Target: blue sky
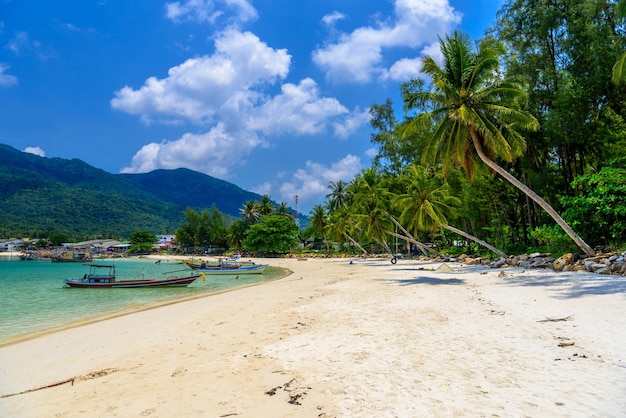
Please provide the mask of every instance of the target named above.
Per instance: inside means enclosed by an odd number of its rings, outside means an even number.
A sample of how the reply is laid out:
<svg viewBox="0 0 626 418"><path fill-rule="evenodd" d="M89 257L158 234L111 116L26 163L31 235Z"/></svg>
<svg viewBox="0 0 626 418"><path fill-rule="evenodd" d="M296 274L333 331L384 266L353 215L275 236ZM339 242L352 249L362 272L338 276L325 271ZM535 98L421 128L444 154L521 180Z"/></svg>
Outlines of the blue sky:
<svg viewBox="0 0 626 418"><path fill-rule="evenodd" d="M279 0L192 0L168 1L146 0L0 0L0 143L48 157L77 158L111 173L136 173L185 167L225 180L295 207L294 195L299 195L299 211L307 214L313 205L324 203L330 181L349 180L363 168L368 167L376 150L370 141L369 106L390 98L400 107L399 84L419 76L420 58L425 54L438 56L438 36L459 28L478 39L493 22L503 0Z"/></svg>

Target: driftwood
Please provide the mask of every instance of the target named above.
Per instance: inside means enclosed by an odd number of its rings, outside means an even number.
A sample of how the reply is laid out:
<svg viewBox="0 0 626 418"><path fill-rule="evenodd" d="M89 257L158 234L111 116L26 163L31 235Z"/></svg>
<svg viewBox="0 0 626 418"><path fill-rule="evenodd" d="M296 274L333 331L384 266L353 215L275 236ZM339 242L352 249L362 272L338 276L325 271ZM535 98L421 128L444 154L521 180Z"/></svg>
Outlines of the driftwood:
<svg viewBox="0 0 626 418"><path fill-rule="evenodd" d="M16 393L8 394L0 396L0 398L6 398L10 397L24 394L36 391L54 387L69 383L74 384L75 379L74 377L60 382L55 383L41 387L35 388Z"/></svg>
<svg viewBox="0 0 626 418"><path fill-rule="evenodd" d="M573 315L568 315L570 316L559 318L547 318L543 320L539 320L536 322L558 322L567 321L571 319Z"/></svg>
<svg viewBox="0 0 626 418"><path fill-rule="evenodd" d="M108 375L109 374L120 370L116 368L109 368L76 377L74 377L58 382L40 387L26 390L21 392L3 395L0 396L0 399L11 397L41 390L51 388L70 383L73 387L75 380L82 381L89 380Z"/></svg>

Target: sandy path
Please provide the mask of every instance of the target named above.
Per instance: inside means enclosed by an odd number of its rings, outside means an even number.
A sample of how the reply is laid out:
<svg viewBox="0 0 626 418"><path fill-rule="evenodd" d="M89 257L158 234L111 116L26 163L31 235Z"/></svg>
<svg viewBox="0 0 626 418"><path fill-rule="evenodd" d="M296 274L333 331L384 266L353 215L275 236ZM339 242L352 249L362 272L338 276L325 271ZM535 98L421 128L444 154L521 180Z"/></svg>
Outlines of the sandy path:
<svg viewBox="0 0 626 418"><path fill-rule="evenodd" d="M0 399L0 417L96 416L321 417L516 416L623 416L626 409L626 334L621 323L626 311L624 278L517 270L493 270L449 264L453 272L437 270L440 265L403 260L394 266L387 261L308 260L272 259L271 264L289 268L295 273L285 279L236 291L141 312L51 334L0 348L0 397L77 377L73 383Z"/></svg>

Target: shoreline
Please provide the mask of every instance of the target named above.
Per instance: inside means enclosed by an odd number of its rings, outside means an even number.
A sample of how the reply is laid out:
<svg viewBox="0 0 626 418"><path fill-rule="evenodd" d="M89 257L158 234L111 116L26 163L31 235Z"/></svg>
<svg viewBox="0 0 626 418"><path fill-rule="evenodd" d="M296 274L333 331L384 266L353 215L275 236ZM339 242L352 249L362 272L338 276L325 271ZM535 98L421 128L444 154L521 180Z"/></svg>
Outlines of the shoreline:
<svg viewBox="0 0 626 418"><path fill-rule="evenodd" d="M214 296L226 292L235 291L239 289L254 286L258 286L275 280L279 280L292 274L290 270L282 268L282 272L279 276L259 282L244 284L235 287L205 292L192 295L153 302L147 304L109 313L94 316L70 322L60 325L19 335L6 338L0 338L0 347L18 343L41 337L53 333L60 332L65 330L115 318L139 312L196 299L201 298ZM183 259L174 257L168 259L170 260L178 260ZM153 257L156 259L165 259L162 257Z"/></svg>
<svg viewBox="0 0 626 418"><path fill-rule="evenodd" d="M293 273L289 270L281 267L281 273L276 277L259 282L244 284L235 287L205 292L176 298L153 302L142 305L113 312L96 315L47 328L5 338L0 338L0 347L17 343L29 340L50 334L81 326L143 311L199 298L209 297L223 293L251 286L256 286L276 280L279 280ZM128 257L124 260L141 259L168 260L167 262L179 261L189 258L180 256L154 256L133 257ZM210 257L201 257L197 258L208 260Z"/></svg>
<svg viewBox="0 0 626 418"><path fill-rule="evenodd" d="M173 416L177 415L258 417L505 416L621 416L626 407L626 339L619 320L626 314L626 285L617 278L515 269L498 270L460 265L401 260L394 266L386 260L310 259L303 263L293 259L271 259L271 264L289 269L293 273L278 280L91 323L0 347L0 416ZM60 385L4 398L2 397L66 381Z"/></svg>

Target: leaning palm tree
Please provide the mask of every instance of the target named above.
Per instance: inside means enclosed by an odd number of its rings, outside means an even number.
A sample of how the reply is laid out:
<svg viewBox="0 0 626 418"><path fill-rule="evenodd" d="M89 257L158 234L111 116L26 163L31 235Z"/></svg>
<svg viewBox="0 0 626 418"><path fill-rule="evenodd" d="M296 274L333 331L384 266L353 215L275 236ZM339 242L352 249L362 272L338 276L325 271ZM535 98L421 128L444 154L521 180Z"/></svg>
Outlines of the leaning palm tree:
<svg viewBox="0 0 626 418"><path fill-rule="evenodd" d="M445 174L453 163L461 165L471 181L476 156L490 168L523 192L545 210L589 257L596 254L545 200L495 162L496 156L510 162L523 154L526 144L519 131L533 131L539 128L537 120L521 107L526 95L519 85L497 77L499 58L504 52L503 47L493 39L484 40L476 51L472 48L469 36L457 32L440 41L444 64L440 67L432 57L424 57L422 72L431 78L432 89L428 91L423 89L405 94L404 100L406 109L430 109L428 113L418 115L409 125L405 135L413 129L421 128L435 121L437 125L433 136L422 156L422 161L426 163L434 161L439 156Z"/></svg>
<svg viewBox="0 0 626 418"><path fill-rule="evenodd" d="M331 212L330 213L330 219L324 229L327 235L328 236L339 242L343 242L347 239L355 246L359 248L364 255L370 254L351 236L351 231L354 227L351 217L346 207L342 206Z"/></svg>
<svg viewBox="0 0 626 418"><path fill-rule="evenodd" d="M489 249L501 257L506 258L508 255L483 240L448 224L447 218L454 216L454 207L459 206L460 200L456 197L450 195L447 183L443 183L439 178L427 174L424 168L413 165L409 167L406 173L400 176L399 181L405 184L405 193L397 195L394 200L394 204L403 211L399 218L410 230L419 230L434 232L441 227L464 237Z"/></svg>

